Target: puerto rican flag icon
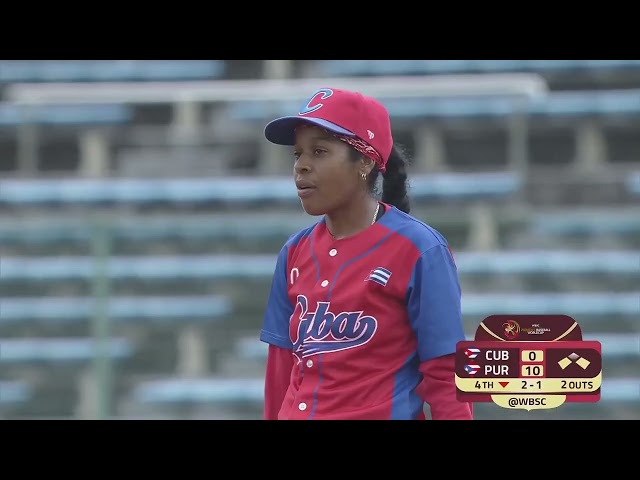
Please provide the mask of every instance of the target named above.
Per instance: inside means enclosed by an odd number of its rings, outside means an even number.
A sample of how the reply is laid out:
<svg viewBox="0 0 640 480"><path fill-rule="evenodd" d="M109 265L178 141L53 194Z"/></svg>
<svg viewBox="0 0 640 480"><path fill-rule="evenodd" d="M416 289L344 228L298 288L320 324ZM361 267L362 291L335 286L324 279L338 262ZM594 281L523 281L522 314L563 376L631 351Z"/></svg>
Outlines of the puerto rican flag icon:
<svg viewBox="0 0 640 480"><path fill-rule="evenodd" d="M480 369L481 368L480 365L474 364L468 364L464 366L464 370L470 375L475 375Z"/></svg>
<svg viewBox="0 0 640 480"><path fill-rule="evenodd" d="M466 349L465 350L465 356L470 359L473 359L477 357L480 352L480 351L478 348L470 347Z"/></svg>

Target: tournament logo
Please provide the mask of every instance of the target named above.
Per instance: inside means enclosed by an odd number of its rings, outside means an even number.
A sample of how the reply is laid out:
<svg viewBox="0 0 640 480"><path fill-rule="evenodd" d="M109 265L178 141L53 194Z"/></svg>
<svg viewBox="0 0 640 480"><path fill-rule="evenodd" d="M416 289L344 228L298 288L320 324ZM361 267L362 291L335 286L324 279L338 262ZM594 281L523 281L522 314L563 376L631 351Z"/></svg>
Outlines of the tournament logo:
<svg viewBox="0 0 640 480"><path fill-rule="evenodd" d="M330 311L331 302L318 302L315 311L309 311L307 298L303 295L298 295L295 309L291 319L298 315L300 322L296 331L291 330L294 354L300 362L303 358L322 353L335 352L361 346L370 341L377 329L377 320L371 316L363 315L363 311L343 312L335 314Z"/></svg>
<svg viewBox="0 0 640 480"><path fill-rule="evenodd" d="M520 327L518 323L516 321L512 320L508 320L507 322L503 324L504 332L505 336L510 339L516 338L519 335L520 331Z"/></svg>
<svg viewBox="0 0 640 480"><path fill-rule="evenodd" d="M333 91L330 89L321 89L314 93L311 97L307 103L300 109L299 115L306 115L315 111L323 107L325 105L319 102L328 98L333 95Z"/></svg>

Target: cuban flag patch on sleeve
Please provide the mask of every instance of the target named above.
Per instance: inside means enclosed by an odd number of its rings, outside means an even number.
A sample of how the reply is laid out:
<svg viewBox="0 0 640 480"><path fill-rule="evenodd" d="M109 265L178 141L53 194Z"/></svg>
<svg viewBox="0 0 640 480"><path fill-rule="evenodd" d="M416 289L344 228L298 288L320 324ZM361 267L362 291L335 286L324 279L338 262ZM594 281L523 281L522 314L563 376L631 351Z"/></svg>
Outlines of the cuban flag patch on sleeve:
<svg viewBox="0 0 640 480"><path fill-rule="evenodd" d="M371 271L369 275L366 280L369 281L373 281L383 286L386 286L392 273L388 270L382 267L377 267Z"/></svg>

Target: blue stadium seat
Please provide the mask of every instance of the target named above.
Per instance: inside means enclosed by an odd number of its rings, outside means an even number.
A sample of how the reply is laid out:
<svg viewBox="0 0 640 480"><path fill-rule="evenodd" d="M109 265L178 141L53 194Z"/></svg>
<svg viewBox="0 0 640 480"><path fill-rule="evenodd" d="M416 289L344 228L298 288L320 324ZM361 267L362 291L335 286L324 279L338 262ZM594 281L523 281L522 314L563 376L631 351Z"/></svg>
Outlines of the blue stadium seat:
<svg viewBox="0 0 640 480"><path fill-rule="evenodd" d="M592 334L584 334L584 340L595 340L601 343L602 354L603 358L610 360L619 359L640 361L640 334L614 334L610 333Z"/></svg>
<svg viewBox="0 0 640 480"><path fill-rule="evenodd" d="M131 106L125 104L49 105L36 105L25 107L14 104L0 103L0 127L14 127L26 123L44 125L55 125L59 126L68 125L90 125L117 124L131 121L133 117L133 111Z"/></svg>
<svg viewBox="0 0 640 480"><path fill-rule="evenodd" d="M535 234L544 235L579 235L586 236L602 234L613 234L620 236L640 233L640 211L634 210L620 210L612 208L605 210L591 210L587 212L573 211L569 212L565 211L538 213L533 214L531 221L532 230ZM640 181L638 181L638 192L640 195Z"/></svg>
<svg viewBox="0 0 640 480"><path fill-rule="evenodd" d="M11 338L9 339L0 339L0 364L31 364L35 363L64 364L90 361L95 357L98 346L97 342L91 338ZM134 346L131 340L127 338L109 338L107 345L107 353L113 360L120 360L130 357L134 351Z"/></svg>
<svg viewBox="0 0 640 480"><path fill-rule="evenodd" d="M632 322L637 322L640 303L640 298L637 292L588 292L554 293L509 293L503 294L485 293L468 293L462 296L462 311L465 316L486 318L486 316L494 314L527 314L538 315L563 313L579 319L581 324L594 318L612 316L628 317Z"/></svg>
<svg viewBox="0 0 640 480"><path fill-rule="evenodd" d="M601 402L631 402L637 404L640 400L640 378L608 378L604 377L602 382L601 391Z"/></svg>
<svg viewBox="0 0 640 480"><path fill-rule="evenodd" d="M516 274L520 275L537 274L600 274L604 273L640 276L638 265L640 261L640 251L598 251L596 255L591 251L549 250L526 250L520 251L476 252L456 252L455 256L459 272L466 275L505 274Z"/></svg>
<svg viewBox="0 0 640 480"><path fill-rule="evenodd" d="M244 402L254 403L263 401L264 395L264 383L262 379L232 379L214 378L194 379L172 378L162 379L142 382L133 390L133 397L135 401L145 404L205 403L229 403L236 404Z"/></svg>
<svg viewBox="0 0 640 480"><path fill-rule="evenodd" d="M23 403L29 401L33 394L33 388L28 383L19 381L4 381L0 380L0 407Z"/></svg>
<svg viewBox="0 0 640 480"><path fill-rule="evenodd" d="M630 275L640 278L640 251L600 251L595 255L589 251L559 251L534 250L528 251L468 252L463 251L454 253L460 275L492 275L515 274L519 275L600 274ZM270 278L275 267L276 254L213 254L209 255L194 255L114 256L109 259L109 275L112 280L139 279L146 280L205 279L210 280L231 279ZM95 274L95 259L89 256L21 257L5 256L2 260L2 273L0 283L19 281L28 281L32 283L68 280L91 280Z"/></svg>
<svg viewBox="0 0 640 480"><path fill-rule="evenodd" d="M275 266L276 255L270 254L254 254L248 256L238 255L180 256L110 257L109 262L109 277L114 280L132 279L153 280L173 280L181 278L222 279L240 278L238 279L264 278L271 275ZM3 283L17 280L28 281L32 283L66 280L89 280L95 276L95 261L91 256L79 257L25 257L17 258L3 257L2 262L2 274L0 280ZM3 312L6 307L3 301Z"/></svg>
<svg viewBox="0 0 640 480"><path fill-rule="evenodd" d="M445 74L526 72L542 73L551 72L607 71L614 70L622 71L629 70L640 70L640 60L635 60L320 60L313 63L321 76L355 76L380 75Z"/></svg>
<svg viewBox="0 0 640 480"><path fill-rule="evenodd" d="M134 324L151 323L170 323L209 322L222 319L232 311L232 304L228 298L220 296L205 296L159 297L112 297L108 303L107 317L112 321ZM56 324L87 322L95 315L95 302L92 298L37 297L35 298L3 298L2 303L2 315L0 315L0 326L21 323L42 322Z"/></svg>
<svg viewBox="0 0 640 480"><path fill-rule="evenodd" d="M295 204L299 202L292 179L288 177L265 177L259 178L247 177L201 178L199 179L55 179L10 179L0 180L0 206L23 206L45 204L49 206L57 204L90 205L119 203L142 204L161 202L175 204L185 204L205 202L218 202L229 205L245 203L283 202ZM411 177L411 193L413 199L460 199L497 198L512 195L520 189L521 181L517 174L510 172L421 175Z"/></svg>
<svg viewBox="0 0 640 480"><path fill-rule="evenodd" d="M0 65L0 82L60 82L105 81L109 82L122 81L146 81L201 80L219 78L226 72L226 65L224 60L50 60L1 60Z"/></svg>
<svg viewBox="0 0 640 480"><path fill-rule="evenodd" d="M632 174L627 177L627 186L628 190L632 195L640 197L640 172L635 172L637 173Z"/></svg>
<svg viewBox="0 0 640 480"><path fill-rule="evenodd" d="M218 217L208 215L204 218L197 216L180 216L128 218L124 217L114 218L109 228L113 239L140 242L176 239L190 239L214 241L224 239L258 239L281 238L312 224L313 220L301 212L299 214L283 213L270 214L265 212L244 214L235 213ZM48 245L63 242L80 242L85 243L91 240L93 233L92 227L85 219L77 217L45 217L32 220L20 221L13 218L4 221L0 220L0 245Z"/></svg>
<svg viewBox="0 0 640 480"><path fill-rule="evenodd" d="M405 98L380 98L387 108L392 119L464 118L481 117L504 117L520 111L535 117L550 117L599 115L603 116L620 115L640 115L640 90L635 89L619 90L571 91L554 92L542 97L537 97L521 104L514 102L514 98L508 96ZM234 102L229 105L229 117L239 121L264 122L271 117L295 114L300 106L300 102L285 101L279 102L261 101L263 102Z"/></svg>
<svg viewBox="0 0 640 480"><path fill-rule="evenodd" d="M534 98L529 105L528 112L533 115L546 116L568 116L601 115L606 116L628 114L636 115L640 114L640 89L623 89L617 90L575 91L557 92L542 98Z"/></svg>

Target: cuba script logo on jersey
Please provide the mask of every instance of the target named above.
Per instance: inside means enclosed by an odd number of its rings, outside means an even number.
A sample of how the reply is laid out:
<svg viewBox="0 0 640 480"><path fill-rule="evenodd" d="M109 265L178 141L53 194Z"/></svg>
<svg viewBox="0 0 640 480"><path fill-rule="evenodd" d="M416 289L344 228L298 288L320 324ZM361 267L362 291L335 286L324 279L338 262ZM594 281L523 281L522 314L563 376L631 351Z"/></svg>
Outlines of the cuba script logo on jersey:
<svg viewBox="0 0 640 480"><path fill-rule="evenodd" d="M318 302L315 311L309 311L307 298L303 295L298 295L296 305L292 319L297 315L300 321L296 332L291 332L292 337L294 354L300 362L302 358L321 353L335 352L364 345L373 337L377 329L377 320L371 316L363 315L363 311L332 313L330 310L331 302Z"/></svg>
<svg viewBox="0 0 640 480"><path fill-rule="evenodd" d="M305 115L313 112L321 108L324 104L319 102L328 98L333 95L333 91L330 89L321 89L314 93L304 107L300 110L299 115Z"/></svg>

